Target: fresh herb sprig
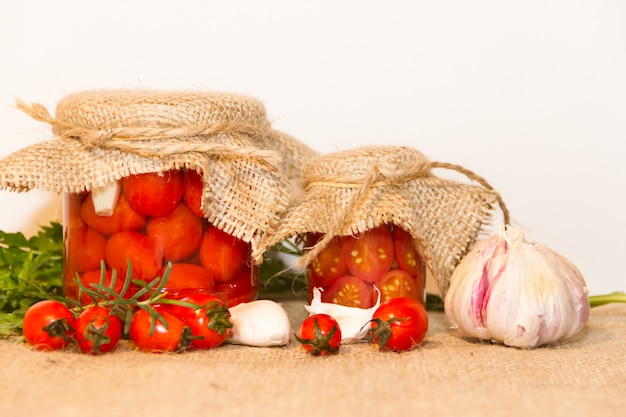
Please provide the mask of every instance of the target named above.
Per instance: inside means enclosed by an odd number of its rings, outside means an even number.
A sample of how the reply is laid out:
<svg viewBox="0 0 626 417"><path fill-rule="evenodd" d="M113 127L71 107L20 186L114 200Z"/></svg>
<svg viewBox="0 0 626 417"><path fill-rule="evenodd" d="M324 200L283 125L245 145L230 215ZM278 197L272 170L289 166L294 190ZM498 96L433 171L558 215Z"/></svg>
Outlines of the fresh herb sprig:
<svg viewBox="0 0 626 417"><path fill-rule="evenodd" d="M290 258L296 258L303 255L303 243L299 240L286 239L272 247L267 251L267 255L260 267L260 279L261 283L260 294L269 296L281 293L291 293L297 295L302 294L307 286L306 277L306 273L293 265L289 265L285 262Z"/></svg>
<svg viewBox="0 0 626 417"><path fill-rule="evenodd" d="M8 233L0 230L0 335L19 334L25 311L34 303L40 300L60 297L62 293L63 245L63 233L61 224L52 221L49 226L42 226L34 236L26 238L22 232Z"/></svg>
<svg viewBox="0 0 626 417"><path fill-rule="evenodd" d="M75 282L78 288L78 300L82 299L83 293L93 301L89 304L84 305L75 300L69 299L62 300L77 314L95 305L104 306L111 309L112 313L120 317L124 324L123 334L128 334L133 314L137 308L145 309L150 314L151 320L150 335L154 330L157 320L167 326L167 322L154 306L166 304L177 305L196 309L202 306L175 299L169 298L168 292L164 290L171 271L172 263L168 263L162 277L157 277L147 283L140 280L132 279L132 265L129 261L126 275L123 279L123 286L119 292L115 290L115 282L118 278L115 271L112 272L110 285L105 285L106 269L103 261L101 267L101 275L99 283L91 283L87 287L76 277ZM140 289L132 294L128 293L131 283Z"/></svg>

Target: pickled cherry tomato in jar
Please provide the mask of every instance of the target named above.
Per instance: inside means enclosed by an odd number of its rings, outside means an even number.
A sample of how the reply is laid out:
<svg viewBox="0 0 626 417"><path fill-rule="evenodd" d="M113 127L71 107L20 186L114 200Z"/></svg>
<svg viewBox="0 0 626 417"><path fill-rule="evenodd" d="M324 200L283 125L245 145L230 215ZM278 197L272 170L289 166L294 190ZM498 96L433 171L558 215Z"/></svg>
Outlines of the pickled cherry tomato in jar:
<svg viewBox="0 0 626 417"><path fill-rule="evenodd" d="M172 264L164 289L169 292L212 292L222 294L229 306L254 300L257 296L260 283L258 266L252 266L250 244L228 234L210 223L200 209L201 175L195 171L172 171L131 175L100 189L79 193L65 193L63 197L64 257L64 292L69 298L79 299L79 282L88 287L101 282L119 293L130 269L130 279L149 283L165 274L168 264ZM124 296L132 296L140 287L133 283ZM81 293L80 301L90 302L91 298ZM117 280L112 281L113 272Z"/></svg>
<svg viewBox="0 0 626 417"><path fill-rule="evenodd" d="M379 294L381 303L393 298L409 297L425 303L425 286L426 268L410 234L399 226L393 225L382 225L354 236L335 236L329 243L307 267L307 280L310 300L314 288L320 288L322 301L354 307L369 308L376 304ZM307 236L307 246L311 247L324 236L312 233Z"/></svg>

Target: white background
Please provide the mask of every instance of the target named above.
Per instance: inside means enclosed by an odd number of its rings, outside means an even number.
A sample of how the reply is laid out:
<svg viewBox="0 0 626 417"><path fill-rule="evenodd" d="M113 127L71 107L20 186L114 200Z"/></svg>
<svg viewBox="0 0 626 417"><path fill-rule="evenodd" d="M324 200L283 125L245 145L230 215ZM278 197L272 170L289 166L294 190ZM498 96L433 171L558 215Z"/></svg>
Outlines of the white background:
<svg viewBox="0 0 626 417"><path fill-rule="evenodd" d="M3 0L0 5L0 157L33 143L52 138L49 127L30 119L14 107L15 98L45 104L52 113L59 98L82 89L131 88L220 90L251 95L263 101L275 126L323 153L365 145L389 144L414 146L432 159L459 164L483 176L503 195L516 225L526 228L529 239L543 242L570 259L583 273L592 294L626 290L625 188L626 78L626 3L621 0L473 1L251 1L63 1ZM39 191L20 194L0 190L0 230L31 233L59 215L59 196Z"/></svg>

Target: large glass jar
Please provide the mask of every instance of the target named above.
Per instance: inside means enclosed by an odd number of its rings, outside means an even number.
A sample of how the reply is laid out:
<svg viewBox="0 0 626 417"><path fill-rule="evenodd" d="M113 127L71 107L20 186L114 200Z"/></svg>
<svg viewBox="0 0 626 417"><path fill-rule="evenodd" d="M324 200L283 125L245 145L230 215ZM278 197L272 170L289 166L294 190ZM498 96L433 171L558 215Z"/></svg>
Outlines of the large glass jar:
<svg viewBox="0 0 626 417"><path fill-rule="evenodd" d="M163 289L169 293L196 291L208 291L223 297L229 307L239 303L251 301L257 297L259 288L259 269L250 259L251 249L249 244L224 232L210 222L200 208L203 184L201 174L193 170L173 170L168 172L131 175L100 189L89 192L64 194L64 289L67 296L78 299L79 291L78 280L87 287L92 283L100 283L103 264L105 269L105 284L110 286L114 270L116 278L113 286L119 292L122 288L130 262L133 279L147 283L161 277L169 270L168 279ZM141 286L133 283L126 295L131 295ZM81 302L89 302L89 297L80 291Z"/></svg>
<svg viewBox="0 0 626 417"><path fill-rule="evenodd" d="M381 302L398 297L409 297L425 303L425 286L426 268L419 253L414 246L412 236L398 225L382 225L355 236L335 236L330 242L307 267L307 279L310 299L314 288L320 288L322 301L354 307L368 308L376 304L380 291ZM313 246L324 235L318 234L307 234L307 246Z"/></svg>

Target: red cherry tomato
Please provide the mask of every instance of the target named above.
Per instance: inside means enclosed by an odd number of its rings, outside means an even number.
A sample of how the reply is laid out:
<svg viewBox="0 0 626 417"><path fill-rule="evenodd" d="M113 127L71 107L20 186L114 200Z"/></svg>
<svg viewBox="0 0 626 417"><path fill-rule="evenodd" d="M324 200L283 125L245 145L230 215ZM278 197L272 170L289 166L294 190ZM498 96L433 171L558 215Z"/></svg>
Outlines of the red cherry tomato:
<svg viewBox="0 0 626 417"><path fill-rule="evenodd" d="M183 183L181 171L172 170L164 173L146 173L135 175L131 175L122 179L122 189L131 207L140 214L152 216L162 216L172 211L179 203L182 198L183 190Z"/></svg>
<svg viewBox="0 0 626 417"><path fill-rule="evenodd" d="M101 262L105 257L105 253L106 239L99 233L94 230L87 227L69 227L66 239L66 257L68 264L70 270L80 273L99 268Z"/></svg>
<svg viewBox="0 0 626 417"><path fill-rule="evenodd" d="M76 331L75 338L80 349L85 353L100 354L108 352L114 349L117 345L122 335L123 329L123 325L121 319L112 313L108 308L100 306L95 306L86 309L80 314L76 320L75 327Z"/></svg>
<svg viewBox="0 0 626 417"><path fill-rule="evenodd" d="M211 292L215 287L214 279L209 271L198 265L185 263L174 263L171 267L168 279L164 286L164 290L169 292L187 289L198 289Z"/></svg>
<svg viewBox="0 0 626 417"><path fill-rule="evenodd" d="M379 279L383 274L389 270L394 260L394 250L392 237L388 226L384 225L369 230L358 236L348 237L343 237L342 250L342 255L351 274L372 283Z"/></svg>
<svg viewBox="0 0 626 417"><path fill-rule="evenodd" d="M336 320L331 316L327 314L315 314L306 318L302 323L296 338L307 353L316 356L323 356L338 353L342 337L341 330Z"/></svg>
<svg viewBox="0 0 626 417"><path fill-rule="evenodd" d="M52 300L44 300L36 303L29 307L24 316L23 321L23 335L28 344L40 350L56 350L64 348L69 344L74 333L75 320L74 316L67 306L60 302Z"/></svg>
<svg viewBox="0 0 626 417"><path fill-rule="evenodd" d="M164 259L168 261L177 261L186 258L194 253L199 246L203 235L203 229L202 220L191 212L185 204L179 204L174 210L163 216L150 218L146 226L146 235L151 238L157 247L161 248Z"/></svg>
<svg viewBox="0 0 626 417"><path fill-rule="evenodd" d="M105 272L104 280L101 282L102 275L102 271L99 269L86 272L80 276L80 281L83 286L94 291L96 291L102 294L104 298L111 299L116 297L113 296L105 297L103 292L93 287L92 284L101 284L110 288L112 283L112 270L108 269ZM118 294L123 290L125 277L123 276L116 275L116 279L112 289ZM83 306L94 302L93 298L88 294L81 290L80 302Z"/></svg>
<svg viewBox="0 0 626 417"><path fill-rule="evenodd" d="M146 216L138 213L132 209L123 193L120 193L117 203L111 216L103 216L96 214L91 196L86 197L80 209L80 214L83 221L90 227L105 236L110 236L118 232L125 231L139 231L144 225L146 221Z"/></svg>
<svg viewBox="0 0 626 417"><path fill-rule="evenodd" d="M185 203L194 214L199 217L207 217L203 212L201 208L201 204L203 193L203 188L204 186L202 178L202 174L194 170L185 170L183 174L184 189L183 190L183 199Z"/></svg>
<svg viewBox="0 0 626 417"><path fill-rule="evenodd" d="M378 307L372 316L371 328L368 334L369 341L378 345L380 349L389 351L400 352L409 350L420 344L426 335L428 328L428 316L425 308L420 302L411 298L402 297L389 300Z"/></svg>
<svg viewBox="0 0 626 417"><path fill-rule="evenodd" d="M217 283L215 289L215 293L219 295L225 300L229 308L241 303L255 300L258 296L260 283L258 273L258 268L247 266L241 270L234 279L223 283Z"/></svg>
<svg viewBox="0 0 626 417"><path fill-rule="evenodd" d="M107 263L112 269L116 269L118 276L125 278L127 273L127 263L129 259L132 266L132 276L142 281L149 282L160 275L163 262L161 252L155 243L147 236L137 232L129 232L116 233L108 239L105 250Z"/></svg>
<svg viewBox="0 0 626 417"><path fill-rule="evenodd" d="M199 256L202 266L211 272L217 283L222 283L232 280L241 271L248 261L250 250L249 244L235 237L230 235L214 226L209 226L202 239L199 250Z"/></svg>
<svg viewBox="0 0 626 417"><path fill-rule="evenodd" d="M313 286L324 287L330 285L332 281L345 275L347 268L345 260L341 253L341 237L334 237L328 244L311 263L309 269ZM322 237L320 236L315 236L310 243L312 245Z"/></svg>
<svg viewBox="0 0 626 417"><path fill-rule="evenodd" d="M421 257L415 248L412 237L409 233L400 227L395 226L392 233L393 237L395 257L399 268L407 272L413 276L418 276L422 275L423 265Z"/></svg>
<svg viewBox="0 0 626 417"><path fill-rule="evenodd" d="M190 347L197 349L210 349L222 345L229 335L233 325L230 319L230 313L222 300L216 296L212 294L204 292L191 293L180 298L177 300L201 306L198 308L193 308L176 305L171 305L170 310L175 316L183 320L184 324L190 328Z"/></svg>
<svg viewBox="0 0 626 417"><path fill-rule="evenodd" d="M321 294L322 301L351 307L368 308L372 306L373 289L372 285L354 276L345 276L338 279L325 290Z"/></svg>
<svg viewBox="0 0 626 417"><path fill-rule="evenodd" d="M150 312L144 309L139 309L133 314L129 331L129 335L131 339L138 348L142 350L156 353L163 352L173 352L181 349L181 343L185 327L183 321L177 317L165 308L161 307L154 307L165 321L165 323L158 319L152 320Z"/></svg>
<svg viewBox="0 0 626 417"><path fill-rule="evenodd" d="M381 292L381 303L391 299L391 298L406 297L417 299L418 295L421 291L417 288L418 282L407 272L400 269L396 269L390 271L385 274L374 284ZM374 298L377 298L378 295L375 291Z"/></svg>

